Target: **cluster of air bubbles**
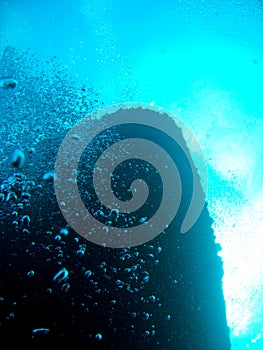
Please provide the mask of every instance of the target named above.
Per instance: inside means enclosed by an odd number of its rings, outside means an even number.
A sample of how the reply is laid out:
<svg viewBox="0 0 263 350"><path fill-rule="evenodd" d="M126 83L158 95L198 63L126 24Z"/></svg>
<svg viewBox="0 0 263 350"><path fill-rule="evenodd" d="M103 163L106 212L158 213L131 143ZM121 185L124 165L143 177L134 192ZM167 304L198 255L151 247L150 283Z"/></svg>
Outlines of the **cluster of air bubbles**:
<svg viewBox="0 0 263 350"><path fill-rule="evenodd" d="M36 64L32 58L9 47L5 51L0 64L0 76L7 77L11 74L14 80L0 80L0 101L2 124L0 135L1 139L6 141L1 147L6 157L1 164L5 171L1 175L0 200L2 206L1 219L11 224L15 237L13 243L23 255L23 259L30 255L30 260L37 263L24 267L21 275L29 285L39 279L41 291L40 295L51 297L57 294L65 299L62 300L72 305L79 303L86 314L96 314L110 292L109 306L112 318L108 322L114 326L114 317L118 317L117 313L118 307L126 297L132 300L137 297L138 302L143 305L139 312L136 308L129 313L135 326L142 320L146 325L143 334L148 337L155 334L155 327L153 323L154 313L158 314L162 296L150 290L155 278L151 271L151 267L159 264L163 251L158 243L146 244L139 248L126 248L114 251L114 260L102 256L94 256L93 246L81 237L77 236L65 222L56 220L60 217L52 186L54 179L54 161L61 140L68 129L84 116L103 105L92 87L83 86L79 88L68 76L66 70L53 58L44 64L40 63ZM34 338L52 333L53 329L45 324L39 324L31 331ZM91 336L94 342L103 342L106 337L102 329L97 329ZM121 215L118 209L112 209L108 218L109 227ZM81 294L78 298L73 296L72 290L76 290L81 285ZM139 219L141 224L145 224L149 218L144 215ZM96 209L94 216L103 217L103 211ZM79 142L79 135L73 135L74 141ZM0 298L0 302L5 303L5 298ZM43 272L39 266L45 267ZM39 212L47 216L42 217Z"/></svg>
<svg viewBox="0 0 263 350"><path fill-rule="evenodd" d="M86 248L86 244L80 244L78 247L77 251L76 252L77 255L80 256L84 256L85 254Z"/></svg>
<svg viewBox="0 0 263 350"><path fill-rule="evenodd" d="M67 269L63 267L55 274L53 278L53 282L58 285L60 285L60 290L62 293L66 293L68 292L70 288L70 284L68 281L69 277L69 273Z"/></svg>
<svg viewBox="0 0 263 350"><path fill-rule="evenodd" d="M101 108L103 104L94 88L86 83L71 76L68 70L57 57L51 57L47 60L40 61L33 51L31 55L28 51L24 52L8 45L4 50L0 59L0 99L1 121L0 136L2 141L1 151L4 155L0 165L9 166L24 170L36 182L40 177L47 182L52 182L55 176L53 171L55 156L60 143L65 134L76 122L96 109Z"/></svg>
<svg viewBox="0 0 263 350"><path fill-rule="evenodd" d="M16 229L21 228L24 233L29 233L31 219L30 215L25 212L30 209L31 203L30 205L31 193L32 190L35 186L35 182L27 180L26 176L19 173L15 173L2 182L0 189L0 201L5 202L5 208L9 210L5 213L11 219L11 223Z"/></svg>

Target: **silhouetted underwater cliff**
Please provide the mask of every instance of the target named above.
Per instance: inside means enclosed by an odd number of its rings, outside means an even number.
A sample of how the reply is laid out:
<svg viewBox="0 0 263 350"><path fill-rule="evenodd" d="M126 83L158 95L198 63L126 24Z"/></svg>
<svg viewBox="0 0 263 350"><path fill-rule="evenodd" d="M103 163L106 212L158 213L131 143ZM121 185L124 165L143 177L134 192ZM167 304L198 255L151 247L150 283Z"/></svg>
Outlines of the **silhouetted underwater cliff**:
<svg viewBox="0 0 263 350"><path fill-rule="evenodd" d="M55 57L48 62L39 62L29 53L22 53L11 47L6 47L0 62L0 77L12 77L18 82L15 87L0 90L2 160L1 164L0 259L1 278L0 291L0 332L2 342L7 341L10 349L17 344L28 349L64 349L73 341L77 349L128 349L229 350L230 344L222 287L223 265L218 253L220 247L215 242L211 219L206 206L192 229L184 235L178 232L188 206L192 188L191 175L183 159L172 149L173 144L158 135L152 135L147 128L138 130L129 129L125 130L117 129L100 141L102 148L120 139L122 131L128 138L131 133L139 132L141 137L151 138L165 145L174 161L179 163L184 189L183 196L177 215L169 227L156 238L145 244L127 249L113 249L93 244L77 234L67 225L59 209L55 196L52 172L57 151L67 131L80 119L104 105L93 86L80 86L71 79ZM158 177L152 178L146 178L156 190L157 204L161 187ZM15 149L21 152L19 164L12 163ZM83 160L86 165L92 160L93 154L85 154ZM124 164L118 171L123 175L126 169ZM184 142L180 129L177 130ZM95 155L101 149L94 149Z"/></svg>

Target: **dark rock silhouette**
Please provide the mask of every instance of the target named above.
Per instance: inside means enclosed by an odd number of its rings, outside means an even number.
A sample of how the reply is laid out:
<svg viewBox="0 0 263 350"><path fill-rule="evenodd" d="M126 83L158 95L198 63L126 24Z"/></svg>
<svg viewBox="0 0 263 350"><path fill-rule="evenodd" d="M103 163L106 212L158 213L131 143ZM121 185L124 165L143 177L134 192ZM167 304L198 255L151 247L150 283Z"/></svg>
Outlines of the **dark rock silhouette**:
<svg viewBox="0 0 263 350"><path fill-rule="evenodd" d="M53 182L43 180L43 174L54 165L55 154L65 133L56 134L54 130L50 133L46 133L37 145L37 150L27 162L33 165L20 169L5 169L2 175L0 223L1 232L0 259L1 284L0 289L0 333L2 342L7 341L10 349L18 344L28 349L64 349L70 346L80 349L136 349L140 350L155 349L167 350L171 349L186 350L230 350L230 344L222 286L223 267L221 259L218 255L220 248L215 242L211 219L206 206L195 224L187 234L180 234L179 229L188 206L192 188L191 175L182 167L181 177L184 181L185 191L178 213L169 227L155 239L142 245L128 249L116 249L106 248L90 243L70 229L60 213L54 194ZM69 273L60 279L53 279L63 267ZM141 137L152 137L147 127L141 133ZM180 162L175 151L171 151L174 162ZM60 230L67 227L69 232L67 235L60 234ZM28 149L33 146L25 141L23 147ZM41 91L34 85L34 95ZM166 140L160 136L159 141L165 144ZM127 136L134 131L127 129ZM125 172L125 168L120 168L120 172ZM168 141L167 148L172 149ZM160 184L156 183L157 190Z"/></svg>

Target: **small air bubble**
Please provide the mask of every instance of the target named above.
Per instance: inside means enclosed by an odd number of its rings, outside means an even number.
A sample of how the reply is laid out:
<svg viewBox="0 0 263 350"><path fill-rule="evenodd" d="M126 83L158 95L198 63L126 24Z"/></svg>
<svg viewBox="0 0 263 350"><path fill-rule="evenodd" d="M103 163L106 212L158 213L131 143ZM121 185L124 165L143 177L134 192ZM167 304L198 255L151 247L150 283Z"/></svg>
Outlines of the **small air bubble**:
<svg viewBox="0 0 263 350"><path fill-rule="evenodd" d="M42 178L44 179L42 180L48 181L46 182L53 181L54 179L54 171L49 171L45 173Z"/></svg>
<svg viewBox="0 0 263 350"><path fill-rule="evenodd" d="M66 235L64 236L68 235L69 232L67 228L61 228L59 232L61 236L62 235Z"/></svg>
<svg viewBox="0 0 263 350"><path fill-rule="evenodd" d="M15 150L13 153L11 161L11 165L17 168L19 168L23 167L25 159L25 157L24 153L20 150Z"/></svg>
<svg viewBox="0 0 263 350"><path fill-rule="evenodd" d="M32 278L34 276L35 272L32 270L28 272L27 275L28 277Z"/></svg>
<svg viewBox="0 0 263 350"><path fill-rule="evenodd" d="M103 337L102 338L102 334L99 333L95 335L95 339L99 341L101 341Z"/></svg>
<svg viewBox="0 0 263 350"><path fill-rule="evenodd" d="M68 278L69 273L68 272L65 268L63 268L53 277L53 281L57 283L60 283L64 281Z"/></svg>

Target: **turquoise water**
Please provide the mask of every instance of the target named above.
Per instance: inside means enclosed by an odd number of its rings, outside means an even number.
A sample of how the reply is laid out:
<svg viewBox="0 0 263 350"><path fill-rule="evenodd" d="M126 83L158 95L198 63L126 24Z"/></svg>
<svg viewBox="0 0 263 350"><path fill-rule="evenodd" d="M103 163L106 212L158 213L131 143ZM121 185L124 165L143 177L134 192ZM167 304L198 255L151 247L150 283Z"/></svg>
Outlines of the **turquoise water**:
<svg viewBox="0 0 263 350"><path fill-rule="evenodd" d="M207 199L210 214L214 220L214 228L218 242L222 247L221 255L224 263L223 286L227 312L227 319L231 332L232 349L261 349L263 344L262 274L263 268L263 205L262 201L263 105L263 3L259 1L154 1L72 1L65 2L4 1L0 5L0 53L4 52L5 47L10 46L34 56L36 60L49 61L55 56L63 70L79 83L94 86L105 105L128 101L139 101L163 107L175 114L188 125L196 137L202 149L208 170L208 182Z"/></svg>

